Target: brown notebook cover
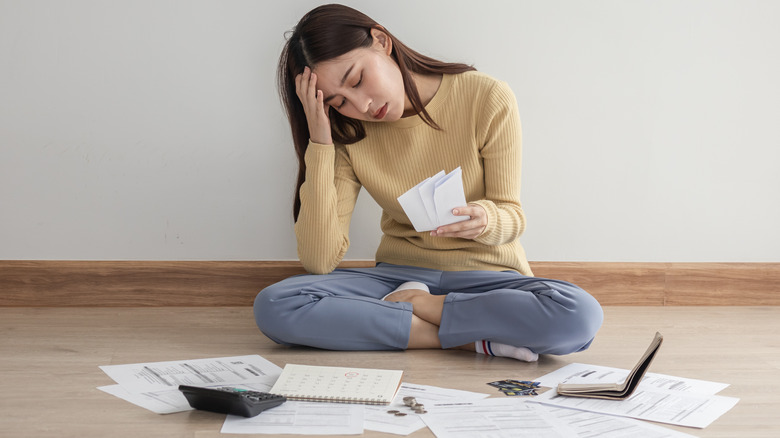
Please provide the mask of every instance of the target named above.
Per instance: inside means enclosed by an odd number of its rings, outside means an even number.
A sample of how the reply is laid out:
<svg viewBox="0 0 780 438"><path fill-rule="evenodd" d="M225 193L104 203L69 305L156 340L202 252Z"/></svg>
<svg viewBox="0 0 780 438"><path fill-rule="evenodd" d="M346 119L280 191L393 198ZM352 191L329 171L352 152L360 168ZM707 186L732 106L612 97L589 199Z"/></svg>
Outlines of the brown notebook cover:
<svg viewBox="0 0 780 438"><path fill-rule="evenodd" d="M634 391L643 378L658 350L663 340L663 336L657 332L653 340L639 361L626 378L624 382L611 384L588 384L562 383L557 386L557 394L565 396L595 398L619 400L628 398Z"/></svg>

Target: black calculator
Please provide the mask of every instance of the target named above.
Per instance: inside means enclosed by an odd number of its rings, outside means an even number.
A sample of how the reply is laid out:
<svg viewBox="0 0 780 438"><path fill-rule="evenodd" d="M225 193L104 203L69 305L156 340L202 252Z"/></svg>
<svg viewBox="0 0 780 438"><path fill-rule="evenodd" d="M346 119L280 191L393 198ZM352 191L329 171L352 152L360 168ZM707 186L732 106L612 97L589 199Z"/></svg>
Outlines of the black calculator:
<svg viewBox="0 0 780 438"><path fill-rule="evenodd" d="M268 409L278 406L286 401L286 397L279 395L262 392L230 387L223 387L207 388L184 385L180 385L179 389L184 395L192 408L196 409L242 416L247 417L253 417Z"/></svg>

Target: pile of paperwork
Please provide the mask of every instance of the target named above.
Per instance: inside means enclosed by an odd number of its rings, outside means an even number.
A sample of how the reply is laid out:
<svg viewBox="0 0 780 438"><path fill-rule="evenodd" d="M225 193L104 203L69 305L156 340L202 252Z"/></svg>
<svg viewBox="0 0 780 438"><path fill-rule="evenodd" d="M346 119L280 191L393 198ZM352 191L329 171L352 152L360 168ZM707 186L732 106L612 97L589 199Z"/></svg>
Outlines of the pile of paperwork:
<svg viewBox="0 0 780 438"><path fill-rule="evenodd" d="M691 435L642 420L699 428L706 427L736 404L739 399L716 395L726 384L647 373L633 394L625 400L608 400L561 396L551 390L534 397L490 397L486 394L402 382L394 403L385 406L316 402L290 401L250 418L227 415L221 429L222 433L339 435L358 434L371 430L406 436L427 426L439 438L473 438L503 436L525 437L687 437ZM268 392L282 371L280 367L257 355L109 366L99 367L117 383L98 389L161 415L191 410L177 385L212 386L231 386ZM554 389L560 383L579 383L594 384L622 382L628 376L629 370L574 363L534 380ZM414 397L418 403L424 404L426 413L418 414L404 405L403 397Z"/></svg>

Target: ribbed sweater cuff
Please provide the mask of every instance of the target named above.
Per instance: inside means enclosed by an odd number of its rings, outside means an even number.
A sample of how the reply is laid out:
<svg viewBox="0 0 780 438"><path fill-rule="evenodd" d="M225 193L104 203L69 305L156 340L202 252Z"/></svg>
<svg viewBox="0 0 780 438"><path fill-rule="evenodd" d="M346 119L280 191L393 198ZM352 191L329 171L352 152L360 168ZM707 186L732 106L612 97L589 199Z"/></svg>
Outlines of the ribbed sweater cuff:
<svg viewBox="0 0 780 438"><path fill-rule="evenodd" d="M496 226L498 213L495 203L487 200L477 200L469 203L478 205L484 208L487 214L487 225L481 234L474 239L477 242L489 245L493 245L497 244L497 236L495 236Z"/></svg>

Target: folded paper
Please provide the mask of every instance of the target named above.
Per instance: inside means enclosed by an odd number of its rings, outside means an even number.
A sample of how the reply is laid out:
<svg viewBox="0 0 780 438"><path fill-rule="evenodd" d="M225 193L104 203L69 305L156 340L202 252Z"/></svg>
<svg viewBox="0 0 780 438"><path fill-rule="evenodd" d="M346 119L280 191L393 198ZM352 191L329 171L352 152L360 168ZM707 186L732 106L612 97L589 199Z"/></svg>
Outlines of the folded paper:
<svg viewBox="0 0 780 438"><path fill-rule="evenodd" d="M397 198L416 231L421 232L434 230L440 226L451 224L469 219L469 216L456 216L451 213L454 208L467 206L462 181L462 171L459 166L447 175L443 170L431 177L427 178Z"/></svg>

